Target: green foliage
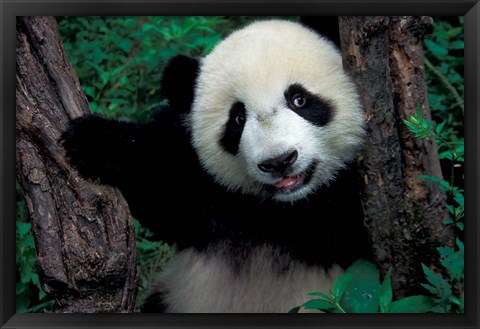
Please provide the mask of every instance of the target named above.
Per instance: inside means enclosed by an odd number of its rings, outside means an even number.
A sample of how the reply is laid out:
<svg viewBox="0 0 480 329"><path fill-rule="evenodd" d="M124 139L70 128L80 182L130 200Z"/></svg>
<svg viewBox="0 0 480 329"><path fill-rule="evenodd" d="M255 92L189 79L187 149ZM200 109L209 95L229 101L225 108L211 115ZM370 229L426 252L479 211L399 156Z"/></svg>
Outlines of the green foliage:
<svg viewBox="0 0 480 329"><path fill-rule="evenodd" d="M463 243L461 251L455 252L450 248L447 255L441 258L442 265L449 270L449 278L445 279L441 273L436 274L426 266L423 263L422 265L428 284L421 284L433 297L434 307L432 308L432 312L439 313L449 313L453 312L462 313L464 312L464 297L456 297L451 287L455 285L458 282L463 282L464 256ZM442 249L449 247L440 247L438 251L442 254L441 248ZM458 239L456 243L461 242ZM456 272L453 271L454 268Z"/></svg>
<svg viewBox="0 0 480 329"><path fill-rule="evenodd" d="M421 139L430 138L434 138L438 148L440 159L449 159L452 163L452 182L448 182L442 179L434 177L422 175L420 178L439 185L441 190L448 193L455 202L455 206L448 206L449 211L453 216L453 222L457 222L463 217L464 211L464 202L463 191L453 185L453 169L455 163L464 163L464 142L463 138L459 139L449 140L449 134L444 130L445 124L448 122L445 121L438 125L433 129L431 122L424 118L419 106L417 108L417 113L404 122L410 131L415 134L415 137Z"/></svg>
<svg viewBox="0 0 480 329"><path fill-rule="evenodd" d="M463 134L464 84L463 74L464 66L464 17L435 18L432 34L424 40L425 50L425 61L427 77L428 95L429 105L436 111L432 111L432 115L435 121L447 123L449 139L454 138L460 134Z"/></svg>
<svg viewBox="0 0 480 329"><path fill-rule="evenodd" d="M379 303L379 295L381 288L379 272L373 264L363 260L360 260L356 262L346 270L344 275L349 275L351 278L347 284L344 284L345 288L342 297L341 302L344 306L345 311L351 313L373 313L378 311Z"/></svg>
<svg viewBox="0 0 480 329"><path fill-rule="evenodd" d="M137 263L139 275L139 282L136 305L141 305L147 296L148 296L149 290L156 281L155 281L159 274L175 251L174 248L160 241L152 241L153 233L141 225L138 220L134 219L135 230L137 239L136 243L137 257Z"/></svg>
<svg viewBox="0 0 480 329"><path fill-rule="evenodd" d="M448 159L453 162L464 162L464 138L453 137L445 128L447 124L447 121L443 121L434 128L431 122L423 117L423 115L420 106L418 104L416 114L404 121L410 131L415 134L415 137L419 139L432 138L434 139L437 145L440 159Z"/></svg>
<svg viewBox="0 0 480 329"><path fill-rule="evenodd" d="M436 177L424 175L420 176L419 178L438 185L441 192L446 192L450 203L446 205L449 213L448 217L444 221L444 225L454 225L456 232L463 232L464 228L463 217L464 219L464 199L463 190L454 186L453 179L454 174L453 170L456 163L464 163L464 143L463 139L457 139L449 140L450 135L443 129L448 122L444 121L433 130L432 123L424 118L418 106L416 114L404 121L410 131L419 139L434 138L439 149L439 157L442 159L448 159L452 162L451 182ZM433 297L434 306L431 312L444 313L454 312L463 313L464 309L463 289L464 273L464 246L460 239L456 238L455 249L448 246L438 247L440 264L444 267L448 275L445 279L441 273L436 274L422 263L423 270L426 276L427 284L421 284Z"/></svg>
<svg viewBox="0 0 480 329"><path fill-rule="evenodd" d="M437 144L439 151L439 158L451 160L452 164L451 182L435 177L424 175L420 176L419 178L438 185L442 192L446 192L453 204L447 205L449 212L449 217L445 219L445 224L454 224L459 229L463 231L464 226L462 221L464 217L464 201L463 190L454 186L453 181L454 175L453 170L456 163L464 163L464 139L456 139L452 141L448 140L449 135L444 131L445 121L438 125L433 130L432 123L423 117L419 106L416 114L404 121L410 131L415 134L415 137L421 139L430 138L434 138Z"/></svg>
<svg viewBox="0 0 480 329"><path fill-rule="evenodd" d="M148 119L154 109L158 108L162 102L159 88L162 69L167 60L178 53L194 57L203 56L226 34L229 21L221 17L202 17L198 16L178 17L164 17L160 16L146 17L125 16L121 17L89 17L70 16L58 18L59 30L66 50L88 98L92 112L100 112L105 116L113 118L132 118L142 120Z"/></svg>
<svg viewBox="0 0 480 329"><path fill-rule="evenodd" d="M464 245L458 238L456 241L456 249L447 246L438 248L440 256L440 262L445 268L449 270L450 277L450 281L463 280L464 274Z"/></svg>
<svg viewBox="0 0 480 329"><path fill-rule="evenodd" d="M380 283L379 273L376 267L368 261L360 260L353 264L336 280L332 290L327 294L320 292L309 293L310 296L320 297L308 301L300 306L294 308L289 312L296 313L303 308L307 310L317 310L328 313L423 313L431 311L434 306L432 297L420 295L407 297L393 302L393 294L391 284L391 268L386 274L382 283Z"/></svg>

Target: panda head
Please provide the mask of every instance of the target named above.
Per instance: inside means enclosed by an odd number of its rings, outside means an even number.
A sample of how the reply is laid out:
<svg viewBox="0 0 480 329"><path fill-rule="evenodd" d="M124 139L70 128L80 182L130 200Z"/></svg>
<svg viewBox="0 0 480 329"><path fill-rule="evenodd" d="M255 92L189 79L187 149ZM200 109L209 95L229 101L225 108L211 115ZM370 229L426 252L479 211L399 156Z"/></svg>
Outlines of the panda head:
<svg viewBox="0 0 480 329"><path fill-rule="evenodd" d="M340 54L333 44L312 31L296 23L278 20L271 20L254 23L233 33L217 45L211 53L202 59L196 83L190 124L193 145L204 168L220 184L228 189L279 201L290 202L306 197L334 178L337 171L353 158L362 141L364 133L363 111L354 85L344 72Z"/></svg>

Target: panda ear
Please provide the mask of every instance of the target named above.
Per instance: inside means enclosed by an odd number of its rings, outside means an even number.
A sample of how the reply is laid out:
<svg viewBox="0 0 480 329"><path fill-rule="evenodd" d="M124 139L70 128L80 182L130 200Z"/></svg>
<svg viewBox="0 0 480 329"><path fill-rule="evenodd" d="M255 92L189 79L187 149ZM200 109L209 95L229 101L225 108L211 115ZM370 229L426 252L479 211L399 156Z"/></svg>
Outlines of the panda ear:
<svg viewBox="0 0 480 329"><path fill-rule="evenodd" d="M174 108L174 110L182 113L187 112L190 110L193 100L195 82L197 78L199 69L199 60L182 55L177 55L169 60L164 70L161 82L161 94L169 100L169 105Z"/></svg>
<svg viewBox="0 0 480 329"><path fill-rule="evenodd" d="M299 21L305 26L317 32L317 33L330 40L340 49L340 44L339 25L338 16L324 16L320 17L314 16L302 16Z"/></svg>

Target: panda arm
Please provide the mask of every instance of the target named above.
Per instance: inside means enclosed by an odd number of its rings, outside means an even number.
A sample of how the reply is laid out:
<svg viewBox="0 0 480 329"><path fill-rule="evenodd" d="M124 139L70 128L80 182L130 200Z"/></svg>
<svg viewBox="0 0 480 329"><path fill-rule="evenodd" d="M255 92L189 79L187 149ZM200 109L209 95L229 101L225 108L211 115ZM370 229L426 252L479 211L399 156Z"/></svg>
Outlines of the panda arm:
<svg viewBox="0 0 480 329"><path fill-rule="evenodd" d="M71 122L69 127L62 135L62 141L67 157L71 163L83 177L94 180L98 180L102 183L117 186L125 179L124 175L128 168L132 154L136 146L139 135L141 131L141 125L135 123L118 121L106 119L94 114L90 114L76 119Z"/></svg>
<svg viewBox="0 0 480 329"><path fill-rule="evenodd" d="M162 81L162 93L169 99L169 104L158 111L151 122L146 123L124 122L106 119L94 114L90 114L72 121L69 127L61 136L66 155L70 162L84 178L119 187L128 202L132 214L165 241L187 244L198 235L205 223L198 219L201 212L198 208L204 206L198 195L204 190L202 182L207 180L191 146L189 133L183 121L190 108L193 97L193 89L198 67L197 61L183 56L177 56L168 63ZM189 200L191 207L177 207L178 200ZM185 230L194 227L195 234L185 234Z"/></svg>
<svg viewBox="0 0 480 329"><path fill-rule="evenodd" d="M183 137L184 129L181 122L184 116L190 109L193 98L194 83L198 72L198 60L181 55L177 55L168 62L165 68L161 83L162 94L169 100L169 105L156 112L153 122L143 124L106 119L94 114L87 115L72 121L68 129L63 133L62 138L63 145L66 151L66 156L83 177L98 180L102 183L121 187L125 180L135 178L132 170L141 168L135 165L135 162L142 162L144 171L150 169L149 165L152 161L152 153L158 150L162 151L165 149L164 140L166 139L171 143L175 143L178 136Z"/></svg>

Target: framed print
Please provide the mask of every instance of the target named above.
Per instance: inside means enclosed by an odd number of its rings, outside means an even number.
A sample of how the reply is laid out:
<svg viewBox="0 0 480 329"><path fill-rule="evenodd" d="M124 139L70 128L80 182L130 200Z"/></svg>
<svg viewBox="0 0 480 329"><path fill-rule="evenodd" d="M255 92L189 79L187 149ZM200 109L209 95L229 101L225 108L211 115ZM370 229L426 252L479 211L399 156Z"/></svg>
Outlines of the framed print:
<svg viewBox="0 0 480 329"><path fill-rule="evenodd" d="M478 327L478 285L477 160L478 144L478 2L400 2L329 1L241 3L225 1L159 2L2 2L2 30L1 193L2 225L1 328L73 327L292 327L395 327Z"/></svg>

